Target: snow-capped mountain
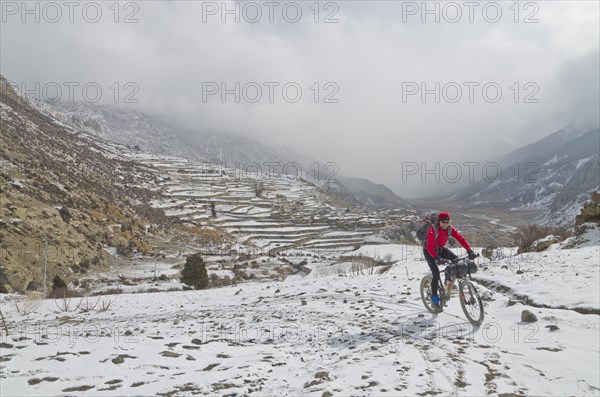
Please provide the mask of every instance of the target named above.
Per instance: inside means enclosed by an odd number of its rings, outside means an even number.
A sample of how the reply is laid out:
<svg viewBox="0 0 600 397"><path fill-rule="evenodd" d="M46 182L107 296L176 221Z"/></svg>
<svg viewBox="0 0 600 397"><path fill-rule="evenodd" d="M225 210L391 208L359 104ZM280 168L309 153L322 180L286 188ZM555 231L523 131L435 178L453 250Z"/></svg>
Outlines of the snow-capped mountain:
<svg viewBox="0 0 600 397"><path fill-rule="evenodd" d="M499 176L484 180L463 189L456 195L458 199L473 203L484 203L516 210L541 210L544 214L538 219L566 225L572 224L583 204L590 197L590 193L600 189L600 130L596 129L590 130L568 126L543 139L519 149L497 160L502 167L502 173L491 172Z"/></svg>
<svg viewBox="0 0 600 397"><path fill-rule="evenodd" d="M306 156L299 155L283 148L272 148L249 139L232 135L216 134L204 131L191 133L182 130L156 117L129 108L83 102L57 102L50 105L72 123L92 133L114 142L136 147L148 152L185 158L191 161L199 161L234 167L236 163L246 168L249 164L258 164L262 166L266 162L278 162L282 164L294 161L304 166L317 161Z"/></svg>

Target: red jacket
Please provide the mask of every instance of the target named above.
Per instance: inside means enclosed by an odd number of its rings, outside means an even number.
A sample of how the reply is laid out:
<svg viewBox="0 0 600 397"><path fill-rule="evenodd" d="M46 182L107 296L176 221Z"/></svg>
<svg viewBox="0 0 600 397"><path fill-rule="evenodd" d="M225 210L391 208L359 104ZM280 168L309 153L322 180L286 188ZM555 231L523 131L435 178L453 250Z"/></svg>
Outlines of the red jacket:
<svg viewBox="0 0 600 397"><path fill-rule="evenodd" d="M440 249L445 246L448 241L448 230L452 230L451 236L457 240L467 251L471 249L470 245L464 237L452 226L447 230L442 229L439 225L432 225L428 231L426 244L426 248L430 255L435 258L437 256L436 249ZM434 226L438 228L437 246L436 246Z"/></svg>

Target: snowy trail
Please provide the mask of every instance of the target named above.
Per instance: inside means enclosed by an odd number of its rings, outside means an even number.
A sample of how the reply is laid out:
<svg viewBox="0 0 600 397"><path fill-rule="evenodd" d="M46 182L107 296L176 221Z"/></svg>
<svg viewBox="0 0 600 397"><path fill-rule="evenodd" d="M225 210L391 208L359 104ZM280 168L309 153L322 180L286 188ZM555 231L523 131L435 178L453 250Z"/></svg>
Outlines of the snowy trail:
<svg viewBox="0 0 600 397"><path fill-rule="evenodd" d="M496 292L488 291L485 324L475 327L466 322L457 299L451 300L444 313L433 315L422 306L418 290L420 278L426 273L426 264L411 255L384 275L324 276L289 277L286 281L272 284L256 283L203 291L169 292L115 296L114 309L103 313L52 313L57 308L48 301L26 320L15 312L14 306L4 301L2 308L12 331L21 330L1 339L1 395L53 395L74 393L78 395L265 395L423 395L440 393L446 395L581 395L597 393L600 381L597 371L600 361L597 337L600 327L598 316L580 314L569 310L537 309L519 305L508 306L508 298ZM519 320L524 307L534 311L540 320L530 325ZM546 325L557 324L560 330L550 332ZM377 246L377 252L385 254L386 247Z"/></svg>

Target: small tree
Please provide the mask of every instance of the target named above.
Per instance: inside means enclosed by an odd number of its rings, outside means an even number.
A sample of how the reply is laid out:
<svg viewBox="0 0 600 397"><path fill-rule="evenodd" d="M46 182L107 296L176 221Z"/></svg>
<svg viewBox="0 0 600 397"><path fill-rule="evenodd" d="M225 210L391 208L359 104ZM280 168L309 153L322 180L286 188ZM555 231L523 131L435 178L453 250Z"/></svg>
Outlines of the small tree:
<svg viewBox="0 0 600 397"><path fill-rule="evenodd" d="M183 283L196 289L206 289L209 283L209 279L205 264L200 254L196 253L188 256L185 264L181 274L181 280Z"/></svg>
<svg viewBox="0 0 600 397"><path fill-rule="evenodd" d="M261 196L265 189L264 184L261 182L255 182L253 185L254 192L256 197L261 197Z"/></svg>

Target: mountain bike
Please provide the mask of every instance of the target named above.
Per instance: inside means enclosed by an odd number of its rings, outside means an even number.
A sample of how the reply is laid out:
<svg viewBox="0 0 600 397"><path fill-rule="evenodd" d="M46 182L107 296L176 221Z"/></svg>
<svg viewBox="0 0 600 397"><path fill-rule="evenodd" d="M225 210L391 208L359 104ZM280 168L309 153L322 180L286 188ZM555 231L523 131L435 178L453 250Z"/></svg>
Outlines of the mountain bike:
<svg viewBox="0 0 600 397"><path fill-rule="evenodd" d="M432 275L425 275L421 281L420 288L421 298L427 310L432 313L440 313L451 297L453 293L455 283L458 279L458 294L460 303L463 311L469 322L475 325L479 325L483 322L484 316L484 309L481 297L474 284L470 281L471 277L471 273L475 273L477 269L475 262L471 260L467 260L466 256L452 261L446 260L442 262L447 266L440 270L440 274L447 273L453 278L447 289L444 285L441 276L439 282L438 293L440 297L440 310L433 309L431 302L431 289Z"/></svg>

